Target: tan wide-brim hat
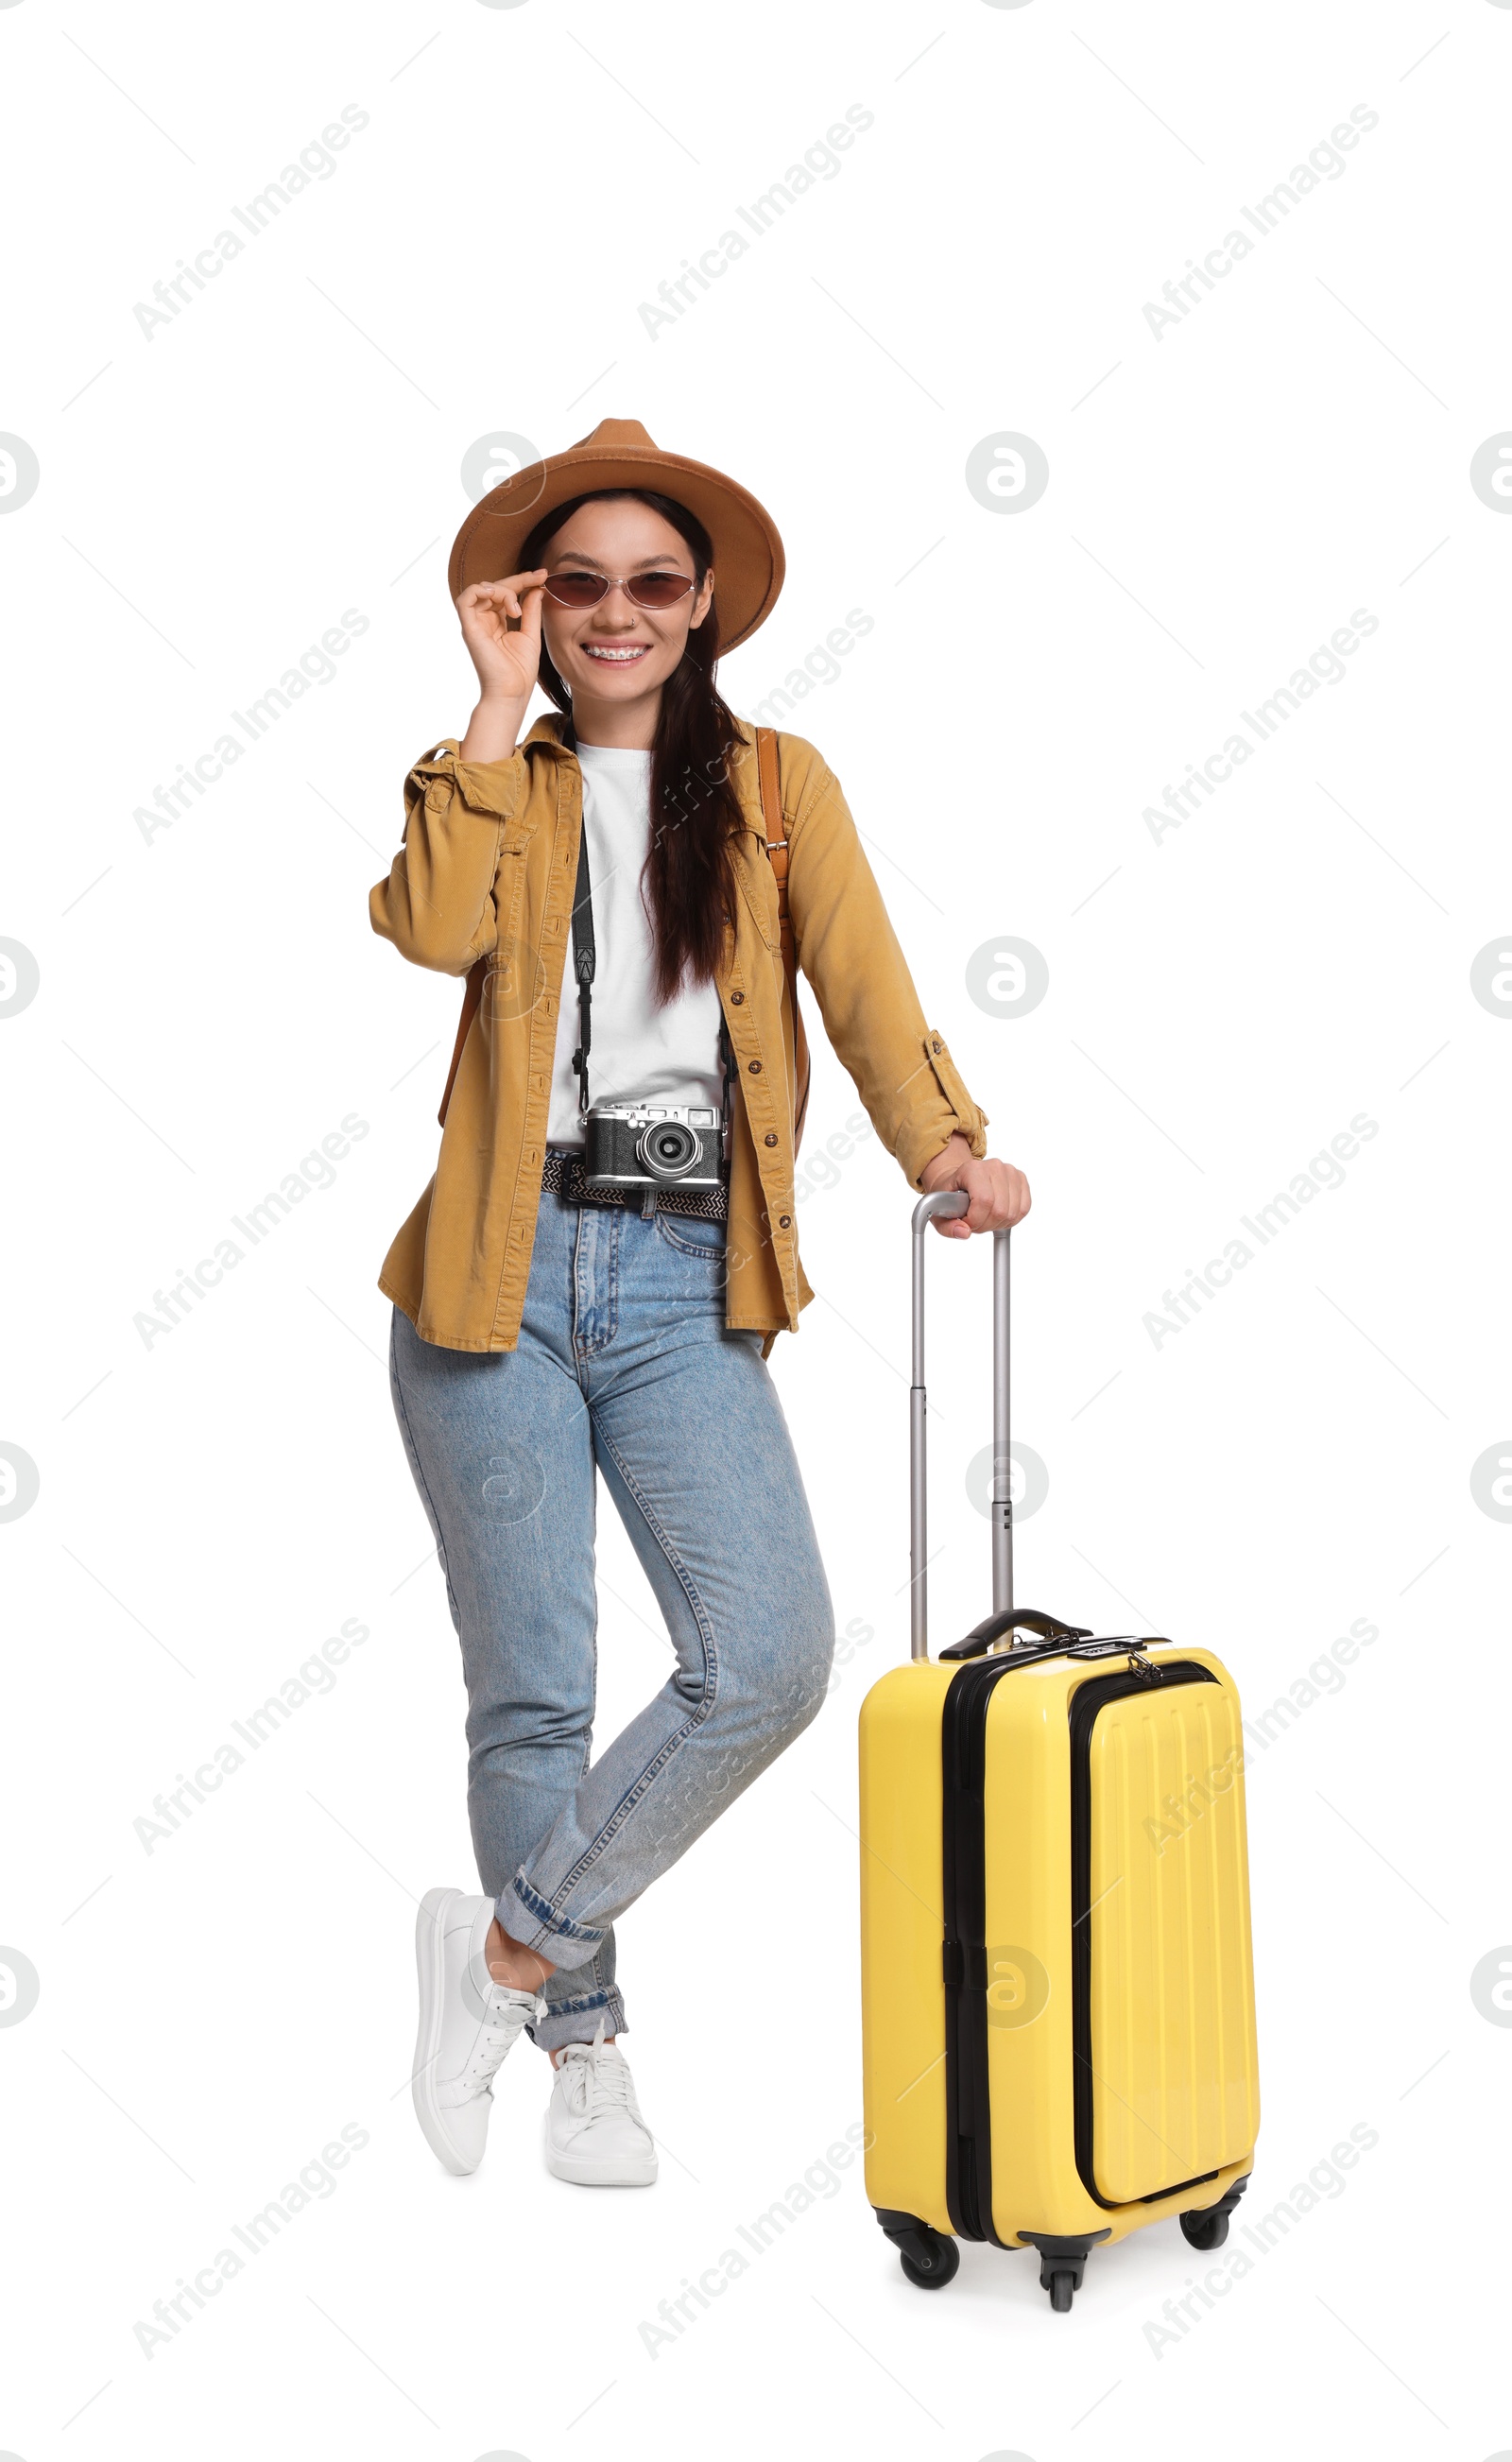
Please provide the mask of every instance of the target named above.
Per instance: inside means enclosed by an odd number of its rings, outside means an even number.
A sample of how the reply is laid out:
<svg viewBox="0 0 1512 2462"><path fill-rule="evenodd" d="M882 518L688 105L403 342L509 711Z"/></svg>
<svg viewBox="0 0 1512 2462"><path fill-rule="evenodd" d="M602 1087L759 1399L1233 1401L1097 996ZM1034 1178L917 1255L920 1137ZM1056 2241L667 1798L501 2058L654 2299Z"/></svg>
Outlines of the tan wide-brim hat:
<svg viewBox="0 0 1512 2462"><path fill-rule="evenodd" d="M461 527L451 551L447 577L453 600L471 584L501 579L519 570L519 552L531 529L554 508L591 491L618 487L650 489L680 503L702 523L714 546L716 601L722 652L749 637L772 610L786 575L781 537L768 512L745 487L709 465L659 449L638 421L603 420L589 437L562 452L525 466L479 501Z"/></svg>

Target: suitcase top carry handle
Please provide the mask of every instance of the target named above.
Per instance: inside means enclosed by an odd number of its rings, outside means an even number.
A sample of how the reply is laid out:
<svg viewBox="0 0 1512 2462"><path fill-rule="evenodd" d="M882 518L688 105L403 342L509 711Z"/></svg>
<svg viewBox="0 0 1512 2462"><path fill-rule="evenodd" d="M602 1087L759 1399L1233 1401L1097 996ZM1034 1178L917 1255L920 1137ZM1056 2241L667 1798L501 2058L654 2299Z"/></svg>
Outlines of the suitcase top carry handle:
<svg viewBox="0 0 1512 2462"><path fill-rule="evenodd" d="M912 1377L910 1393L910 1432L911 1657L921 1660L928 1657L927 1580L927 1467L924 1347L925 1234L936 1217L958 1218L965 1214L970 1200L962 1191L940 1191L922 1198L913 1211L912 1317ZM1009 1229L994 1232L993 1392L993 1467L991 1503L994 1615L1004 1615L1012 1609L1013 1584L1009 1436Z"/></svg>
<svg viewBox="0 0 1512 2462"><path fill-rule="evenodd" d="M1038 1635L1042 1644L1092 1639L1094 1629L1076 1627L1052 1614L1032 1609L1009 1609L984 1619L960 1642L939 1652L941 1660L956 1661L985 1654L993 1643L1011 1631L1023 1631Z"/></svg>

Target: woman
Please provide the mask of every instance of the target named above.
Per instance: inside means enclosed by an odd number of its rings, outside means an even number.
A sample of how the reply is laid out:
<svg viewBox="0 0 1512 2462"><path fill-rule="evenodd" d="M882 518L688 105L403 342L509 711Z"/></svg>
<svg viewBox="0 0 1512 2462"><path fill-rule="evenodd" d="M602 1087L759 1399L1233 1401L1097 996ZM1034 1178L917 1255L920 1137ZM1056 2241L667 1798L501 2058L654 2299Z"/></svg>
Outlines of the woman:
<svg viewBox="0 0 1512 2462"><path fill-rule="evenodd" d="M716 658L765 619L784 578L782 545L764 508L729 478L657 448L637 422L605 421L580 445L520 471L475 507L453 548L450 583L481 691L467 728L411 770L403 850L372 896L372 922L409 961L470 980L437 1173L386 1259L396 1415L444 1570L467 1683L470 1817L483 1894L431 1890L417 1925L421 2016L413 2091L422 2129L448 2170L470 2173L483 2155L495 2071L523 2027L552 2056L546 2159L558 2177L591 2186L649 2185L658 2163L623 2056L613 1922L812 1718L826 1691L833 1628L823 1566L767 1354L810 1295L797 1254L792 1197L800 1035L785 975L779 872L785 854L791 939L832 1040L911 1186L965 1190L968 1214L936 1227L960 1238L1021 1220L1030 1202L1023 1174L985 1156L984 1120L925 1020L837 783L810 745L779 738L780 822L765 828L755 739L717 694ZM591 1766L595 1661L594 1475L603 1477L664 1614L677 1663L660 1692ZM695 1171L659 1177L630 1132L634 1185L594 1185L619 1103L702 1112ZM519 735L537 681L559 712Z"/></svg>

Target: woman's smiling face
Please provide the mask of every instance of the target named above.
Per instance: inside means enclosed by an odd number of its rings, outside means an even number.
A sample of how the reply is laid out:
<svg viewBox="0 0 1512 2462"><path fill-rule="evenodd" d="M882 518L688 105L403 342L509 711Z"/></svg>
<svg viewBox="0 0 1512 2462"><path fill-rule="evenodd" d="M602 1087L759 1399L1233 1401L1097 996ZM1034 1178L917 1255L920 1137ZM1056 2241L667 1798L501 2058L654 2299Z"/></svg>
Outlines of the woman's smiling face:
<svg viewBox="0 0 1512 2462"><path fill-rule="evenodd" d="M675 529L651 507L631 499L616 499L580 506L544 550L548 573L595 573L613 577L616 585L588 610L565 609L545 594L542 629L551 661L572 693L576 711L596 701L622 705L658 692L680 664L689 633L705 619L715 585L712 571L668 610L645 609L628 598L621 582L644 572L678 572L693 582L696 570L692 551Z"/></svg>

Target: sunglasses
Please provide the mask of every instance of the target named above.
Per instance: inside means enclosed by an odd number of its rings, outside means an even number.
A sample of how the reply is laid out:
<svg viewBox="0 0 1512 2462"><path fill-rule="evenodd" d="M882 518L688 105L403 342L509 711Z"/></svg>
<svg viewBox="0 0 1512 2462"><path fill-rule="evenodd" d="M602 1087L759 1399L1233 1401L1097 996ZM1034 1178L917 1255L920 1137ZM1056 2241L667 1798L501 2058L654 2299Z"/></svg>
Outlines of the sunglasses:
<svg viewBox="0 0 1512 2462"><path fill-rule="evenodd" d="M546 594L560 606L581 612L599 604L614 586L621 587L632 603L646 610L669 610L697 586L693 577L675 572L650 572L630 577L613 577L594 572L569 571L551 574L544 584Z"/></svg>

